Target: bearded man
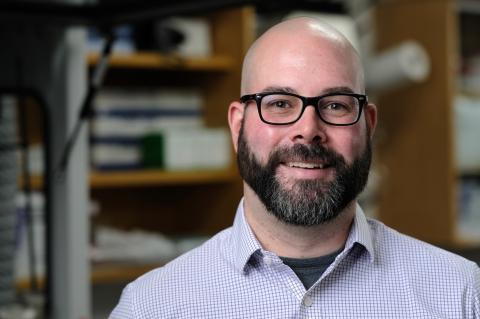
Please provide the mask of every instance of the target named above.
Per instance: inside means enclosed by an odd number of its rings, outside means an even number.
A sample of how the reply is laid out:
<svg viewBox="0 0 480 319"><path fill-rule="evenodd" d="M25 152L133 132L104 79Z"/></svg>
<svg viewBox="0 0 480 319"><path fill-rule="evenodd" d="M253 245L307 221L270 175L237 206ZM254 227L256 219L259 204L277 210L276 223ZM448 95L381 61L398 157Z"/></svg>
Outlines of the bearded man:
<svg viewBox="0 0 480 319"><path fill-rule="evenodd" d="M328 25L310 18L295 18L272 27L255 42L245 57L242 73L241 99L229 105L228 119L239 168L244 184L244 196L239 205L233 226L216 235L200 247L143 276L127 286L110 318L417 318L480 318L480 268L471 261L399 233L377 221L366 218L357 202L357 197L366 184L371 160L371 141L377 121L377 109L365 96L364 75L358 54L345 37Z"/></svg>

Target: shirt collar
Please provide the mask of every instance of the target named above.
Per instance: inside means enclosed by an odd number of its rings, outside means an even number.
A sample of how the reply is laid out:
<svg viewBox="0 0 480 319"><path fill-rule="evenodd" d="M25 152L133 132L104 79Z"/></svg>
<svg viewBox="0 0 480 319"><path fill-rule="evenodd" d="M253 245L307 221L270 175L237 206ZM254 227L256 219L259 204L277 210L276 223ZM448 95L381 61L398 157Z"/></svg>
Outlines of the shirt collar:
<svg viewBox="0 0 480 319"><path fill-rule="evenodd" d="M246 220L244 212L244 201L242 198L237 209L233 227L232 245L234 257L234 265L239 271L244 272L252 255L256 252L261 250L262 248L252 231ZM344 251L348 251L357 243L365 247L370 256L370 261L373 262L375 257L371 230L368 224L368 222L361 207L356 203L356 210L354 220L346 242Z"/></svg>
<svg viewBox="0 0 480 319"><path fill-rule="evenodd" d="M233 225L233 229L232 244L234 256L234 264L236 268L240 271L244 272L249 261L253 254L257 251L261 250L261 246L247 222L244 213L244 199L242 198L237 209L235 219Z"/></svg>
<svg viewBox="0 0 480 319"><path fill-rule="evenodd" d="M363 246L369 254L371 263L375 261L375 254L374 250L372 232L365 215L361 207L360 207L357 202L355 215L350 232L347 238L344 251L348 251L357 243Z"/></svg>

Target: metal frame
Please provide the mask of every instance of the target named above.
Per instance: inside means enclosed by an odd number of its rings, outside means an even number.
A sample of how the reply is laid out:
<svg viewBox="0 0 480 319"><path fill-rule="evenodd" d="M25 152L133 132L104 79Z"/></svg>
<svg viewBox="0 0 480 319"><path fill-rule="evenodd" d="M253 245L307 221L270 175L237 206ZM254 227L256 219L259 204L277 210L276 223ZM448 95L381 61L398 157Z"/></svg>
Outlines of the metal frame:
<svg viewBox="0 0 480 319"><path fill-rule="evenodd" d="M44 208L45 212L44 219L46 228L45 229L45 242L47 243L52 240L51 221L53 215L52 212L52 206L53 198L52 185L49 178L46 177L53 175L51 160L52 156L51 135L50 129L51 127L49 109L45 100L40 92L32 88L12 87L0 87L0 96L5 95L11 95L16 97L29 98L33 99L37 104L41 111L41 121L44 129L43 136L45 170L43 176L43 191L45 198L45 204ZM50 260L52 256L52 252L49 245L46 245L46 264L45 293L46 296L45 311L46 318L49 316L51 307L51 301L49 297L51 294L51 279L52 277L50 264Z"/></svg>

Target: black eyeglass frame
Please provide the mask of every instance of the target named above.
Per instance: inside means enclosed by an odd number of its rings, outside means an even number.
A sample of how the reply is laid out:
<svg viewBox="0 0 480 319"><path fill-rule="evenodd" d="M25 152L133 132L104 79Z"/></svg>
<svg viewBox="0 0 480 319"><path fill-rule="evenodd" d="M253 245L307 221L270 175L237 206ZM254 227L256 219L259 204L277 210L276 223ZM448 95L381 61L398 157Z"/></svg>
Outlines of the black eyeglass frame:
<svg viewBox="0 0 480 319"><path fill-rule="evenodd" d="M315 111L319 118L325 123L335 126L348 126L356 124L359 120L361 116L364 106L368 103L368 99L367 95L354 93L338 92L334 92L314 97L305 97L294 93L277 91L270 92L266 92L250 94L244 95L240 97L240 101L246 105L250 101L254 100L257 104L257 108L260 118L264 123L274 125L287 125L292 124L298 121L302 116L307 106L311 106L315 108ZM264 119L262 115L261 108L261 100L266 96L273 95L276 94L292 96L299 98L303 104L302 109L298 117L294 120L289 122L281 123L276 123L270 122ZM359 102L359 110L358 115L354 122L344 124L332 123L324 119L321 115L318 109L318 104L321 99L330 96L337 96L339 95L346 96L350 96L356 98Z"/></svg>

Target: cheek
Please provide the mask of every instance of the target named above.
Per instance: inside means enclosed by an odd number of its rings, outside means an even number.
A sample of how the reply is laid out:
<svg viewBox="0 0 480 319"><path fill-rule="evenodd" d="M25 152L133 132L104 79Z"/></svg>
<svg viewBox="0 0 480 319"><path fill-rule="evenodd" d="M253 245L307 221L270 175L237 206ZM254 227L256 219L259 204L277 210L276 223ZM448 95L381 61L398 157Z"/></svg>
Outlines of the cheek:
<svg viewBox="0 0 480 319"><path fill-rule="evenodd" d="M244 133L247 142L251 150L255 155L257 159L260 163L265 164L269 157L270 152L277 146L280 140L279 127L272 127L258 120L251 114L249 114L250 118L247 117L245 122Z"/></svg>
<svg viewBox="0 0 480 319"><path fill-rule="evenodd" d="M336 128L331 133L329 137L331 145L336 151L344 156L347 162L351 164L355 158L356 158L362 153L366 146L366 128L362 125L355 125L350 127Z"/></svg>

